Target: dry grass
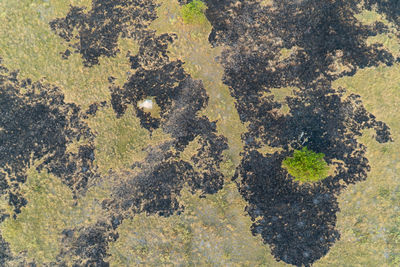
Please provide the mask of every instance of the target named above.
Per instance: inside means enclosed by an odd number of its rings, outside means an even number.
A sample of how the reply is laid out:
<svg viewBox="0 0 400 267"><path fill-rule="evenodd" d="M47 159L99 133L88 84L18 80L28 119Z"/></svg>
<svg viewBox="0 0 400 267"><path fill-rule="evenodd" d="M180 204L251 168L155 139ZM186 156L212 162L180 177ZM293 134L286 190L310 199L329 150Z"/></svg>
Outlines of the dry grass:
<svg viewBox="0 0 400 267"><path fill-rule="evenodd" d="M368 146L368 155L372 168L368 180L350 187L339 199L341 211L338 215L338 228L343 236L325 257L314 266L396 266L399 260L400 245L394 235L400 231L395 219L399 217L400 188L398 180L400 167L400 64L390 67L381 67L361 70L355 76L337 81L336 86L345 86L347 90L361 95L367 109L390 126L395 142L388 144L377 144L368 130L360 140ZM232 183L227 183L224 190L203 200L186 192L180 197L187 210L180 216L175 215L168 218L140 215L122 224L119 230L120 239L109 248L111 266L134 266L141 262L147 266L173 265L226 266L285 266L274 260L259 236L255 237L250 234L251 219L244 212L245 203ZM73 53L68 60L62 60L60 53L69 48L64 40L51 32L48 23L52 19L66 15L70 4L89 6L91 1L63 1L59 0L41 1L22 0L18 1L0 1L0 52L8 69L19 69L22 77L29 77L35 80L40 79L60 85L68 101L75 102L84 108L96 101L110 100L107 76L115 76L117 84L123 84L130 64L125 56L129 50L133 55L137 50L137 45L132 41L120 40L121 53L114 58L100 58L100 65L85 69L79 55ZM84 198L80 199L77 206L72 206L72 195L69 189L53 176L46 173L38 173L31 168L23 191L29 203L16 220L8 219L1 225L2 234L9 243L14 254L23 253L36 260L39 265L54 260L60 248L61 231L65 228L88 224L103 216L100 203L109 193L108 188L92 187ZM151 25L158 33L175 32L179 38L169 49L171 58L181 58L185 63L184 67L194 78L202 80L210 99L208 107L204 112L211 120L218 120L218 131L228 138L230 149L226 151L223 171L229 178L240 160L239 153L242 149L240 134L246 129L240 122L228 89L222 82L223 68L213 59L220 55L222 48L211 48L207 40L211 27L207 21L199 25L185 25L179 15L179 6L176 0L164 0L158 12L159 18ZM152 138L139 126L137 118L131 110L118 120L110 107L99 111L95 117L88 119L89 126L98 134L96 140L96 163L103 174L110 169L123 170L134 161L144 159L145 153L141 150L147 145L169 138L161 133L153 134ZM393 36L380 35L369 40L380 42L396 54L400 54L398 42ZM364 23L385 19L372 12L360 15ZM183 157L189 157L196 146L196 139L185 151ZM278 90L283 94L275 97L283 99L291 90ZM0 199L1 208L9 209L6 199Z"/></svg>

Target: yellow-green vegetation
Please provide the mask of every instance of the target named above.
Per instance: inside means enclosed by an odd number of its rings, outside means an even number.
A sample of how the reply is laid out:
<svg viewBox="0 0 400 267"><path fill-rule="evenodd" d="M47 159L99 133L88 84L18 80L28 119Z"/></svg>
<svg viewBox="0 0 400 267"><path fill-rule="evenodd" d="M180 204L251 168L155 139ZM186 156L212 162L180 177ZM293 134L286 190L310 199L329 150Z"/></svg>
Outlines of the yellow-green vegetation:
<svg viewBox="0 0 400 267"><path fill-rule="evenodd" d="M372 130L365 131L360 140L367 148L366 157L370 160L371 170L366 181L351 186L339 196L340 210L337 226L341 234L341 238L324 258L317 262L316 266L400 266L400 227L399 223L400 213L399 209L400 193L398 180L400 167L400 112L400 96L399 92L400 86L400 63L390 67L382 66L360 70L352 77L346 77L334 82L335 87L341 86L347 89L347 94L353 93L361 95L364 106L380 120L384 121L390 127L394 142L383 144L378 143L373 139L374 135ZM385 35L374 36L374 41L381 43L395 55L400 55L399 39ZM364 11L358 18L362 23L371 24L375 21L380 21L392 27L383 17L375 12ZM395 46L389 45L394 38Z"/></svg>
<svg viewBox="0 0 400 267"><path fill-rule="evenodd" d="M9 243L11 248L14 253L26 252L28 259L33 260L40 264L51 261L55 261L55 258L59 252L61 243L60 244L61 231L68 226L72 211L70 208L74 204L71 191L56 178L44 172L38 173L32 168L28 173L28 181L23 185L22 190L28 202L27 206L22 208L22 212L18 216L16 220L9 218L2 224L2 234L5 240Z"/></svg>
<svg viewBox="0 0 400 267"><path fill-rule="evenodd" d="M228 87L222 83L224 69L215 59L221 55L222 47L212 48L208 41L208 37L212 28L207 19L202 25L194 24L186 24L177 19L179 13L180 7L177 0L159 0L160 6L157 11L158 17L151 25L152 29L156 30L158 34L167 33L176 33L178 38L168 49L169 55L171 59L181 59L184 63L184 69L195 79L201 79L209 97L209 102L207 107L202 111L202 115L206 116L212 121L217 120L217 130L228 139L229 150L224 152L224 161L222 164L222 171L228 179L232 176L235 168L240 163L240 158L239 154L242 150L241 134L245 131L245 127L241 122L238 114L236 110L234 100L231 96Z"/></svg>
<svg viewBox="0 0 400 267"><path fill-rule="evenodd" d="M290 175L292 175L296 181L305 182L316 182L321 180L327 177L329 170L329 165L325 162L323 153L317 153L309 149L305 146L300 150L295 150L292 157L288 157L282 161L282 167L286 169Z"/></svg>
<svg viewBox="0 0 400 267"><path fill-rule="evenodd" d="M113 76L117 85L125 82L126 72L130 70L129 60L125 57L128 51L135 55L138 48L135 42L128 39L119 39L119 52L115 58L100 57L100 64L89 68L83 66L81 55L74 53L65 61L60 54L69 48L65 40L52 32L48 23L55 18L66 16L71 4L77 6L90 7L92 0L58 0L40 1L22 0L20 1L0 1L0 49L4 64L11 70L19 70L21 78L30 78L34 80L42 79L53 84L59 85L65 95L66 101L78 103L84 109L94 102L109 100L110 96L108 77Z"/></svg>
<svg viewBox="0 0 400 267"><path fill-rule="evenodd" d="M326 256L313 265L318 266L396 266L400 265L399 214L400 126L400 63L390 67L370 68L358 71L356 75L338 80L334 86L344 86L350 93L360 94L367 109L390 126L394 143L380 144L373 140L372 131L366 131L360 140L368 147L367 154L371 167L368 180L351 186L339 196L340 210L337 226L341 236ZM180 200L186 207L185 213L167 218L142 214L124 222L118 230L120 238L109 246L111 266L160 266L164 265L233 266L288 266L274 260L267 246L263 244L260 236L254 237L250 231L251 220L244 212L245 203L233 183L226 183L224 189L214 195L201 199L185 190ZM115 83L120 86L125 80L130 67L128 60L125 56L127 52L136 53L138 45L127 39L119 39L120 53L114 58L100 57L100 64L89 68L83 67L80 54L72 54L68 60L62 60L60 53L69 48L64 40L51 32L48 22L55 18L66 16L71 5L90 7L92 0L0 1L0 50L5 66L12 70L19 69L23 78L41 79L59 85L68 101L87 107L91 103L109 99L108 76L116 77ZM90 188L85 197L78 200L75 207L70 189L57 178L45 172L38 173L33 166L28 172L28 179L21 191L29 203L15 219L9 217L0 226L3 237L9 243L13 255L24 254L41 266L54 260L62 245L62 230L92 224L99 218L105 217L100 202L110 195L109 184L100 184ZM159 33L177 33L178 39L168 48L171 59L182 59L185 63L184 68L196 79L201 79L210 98L208 107L202 113L212 120L218 120L217 131L227 137L230 149L226 151L222 167L228 179L241 159L239 153L242 149L240 136L246 128L241 124L228 88L222 83L223 69L214 59L220 55L222 48L212 48L208 42L211 26L204 16L194 23L186 23L179 18L182 14L177 0L159 0L158 18L151 27ZM117 120L111 108L99 109L97 115L86 120L97 135L95 143L96 163L102 175L110 169L123 170L134 161L143 159L147 153L142 150L148 145L153 145L169 138L160 132L153 132L152 138L140 125L132 109ZM369 42L380 42L396 55L400 55L399 40L391 33L371 37ZM366 24L381 20L390 25L382 16L377 17L376 12L360 13L360 19ZM181 158L190 158L199 144L196 139L184 151ZM4 195L0 200L0 206L9 213L13 212ZM276 98L284 90L272 91ZM281 51L283 57L288 56L291 51ZM264 4L272 4L270 0L259 1ZM78 142L68 148L76 150Z"/></svg>
<svg viewBox="0 0 400 267"><path fill-rule="evenodd" d="M151 145L156 145L170 138L160 129L155 130L150 137L150 132L140 125L140 121L136 116L132 107L128 108L124 115L120 118L116 118L115 113L110 106L109 108L99 110L96 116L88 120L88 124L97 136L95 140L95 162L99 169L100 173L105 174L111 169L117 171L128 168L136 161L142 161L147 153L144 149Z"/></svg>
<svg viewBox="0 0 400 267"><path fill-rule="evenodd" d="M371 26L376 22L381 22L385 24L389 29L389 33L380 34L373 36L369 37L367 41L368 44L378 43L383 45L387 49L396 57L400 56L400 43L398 37L399 33L395 25L387 20L384 16L380 14L373 10L372 11L364 10L360 14L356 14L356 18L363 24Z"/></svg>
<svg viewBox="0 0 400 267"><path fill-rule="evenodd" d="M204 13L207 8L206 4L200 0L193 0L193 1L181 7L181 14L182 18L185 23L196 23L201 24L205 22L207 20L204 14Z"/></svg>
<svg viewBox="0 0 400 267"><path fill-rule="evenodd" d="M280 51L280 58L278 58L282 61L290 57L298 48L299 47L295 46L291 48L290 49L284 48L283 47Z"/></svg>
<svg viewBox="0 0 400 267"><path fill-rule="evenodd" d="M191 160L192 156L196 154L198 149L202 148L200 142L199 144L200 138L201 137L197 137L185 147L184 151L180 154L180 158L185 161L187 162L191 162ZM195 170L197 171L196 167Z"/></svg>
<svg viewBox="0 0 400 267"><path fill-rule="evenodd" d="M109 251L110 255L110 266L136 266L140 265L147 266L258 266L273 267L286 266L286 264L276 262L270 254L269 246L262 246L261 236L252 236L249 230L251 225L250 217L245 215L244 208L246 204L238 192L235 184L229 183L219 192L201 199L197 195L193 195L185 189L179 201L185 206L185 211L180 215L173 215L167 218L152 215L138 214L133 219L124 221L119 230L120 237L116 242L111 244Z"/></svg>
<svg viewBox="0 0 400 267"><path fill-rule="evenodd" d="M336 242L326 257L317 262L316 266L397 266L400 259L400 241L398 237L400 233L400 228L398 222L400 215L399 209L400 197L399 184L398 180L400 167L400 112L400 96L399 92L400 86L400 63L390 67L380 66L376 68L368 68L360 71L352 77L343 78L335 82L336 87L343 86L350 93L360 94L367 110L376 115L377 119L385 122L390 127L394 142L383 144L377 143L373 138L373 130L365 131L360 141L368 147L366 157L370 160L371 170L366 181L351 186L339 196L339 202L341 211L338 215L337 227L341 234L341 239Z"/></svg>
<svg viewBox="0 0 400 267"><path fill-rule="evenodd" d="M265 92L264 97L267 97L271 95L272 94L273 95L275 100L277 101L282 105L280 109L280 112L284 114L288 114L290 110L286 100L286 96L287 97L293 96L295 91L300 89L294 87L286 87L282 88L276 88L270 89L271 93L266 93Z"/></svg>
<svg viewBox="0 0 400 267"><path fill-rule="evenodd" d="M261 6L272 6L274 1L275 0L257 0L259 1Z"/></svg>
<svg viewBox="0 0 400 267"><path fill-rule="evenodd" d="M60 251L62 244L61 239L63 230L86 225L95 222L98 217L104 216L101 206L101 201L109 194L106 188L97 187L96 191L90 190L84 198L80 199L78 203L75 202L71 190L56 177L44 171L40 172L35 171L36 166L32 166L27 173L27 182L22 186L21 191L28 202L27 206L23 207L21 212L16 219L10 218L6 219L0 227L3 238L10 244L11 250L16 257L20 253L24 253L28 260L34 260L40 266L56 260L56 257Z"/></svg>

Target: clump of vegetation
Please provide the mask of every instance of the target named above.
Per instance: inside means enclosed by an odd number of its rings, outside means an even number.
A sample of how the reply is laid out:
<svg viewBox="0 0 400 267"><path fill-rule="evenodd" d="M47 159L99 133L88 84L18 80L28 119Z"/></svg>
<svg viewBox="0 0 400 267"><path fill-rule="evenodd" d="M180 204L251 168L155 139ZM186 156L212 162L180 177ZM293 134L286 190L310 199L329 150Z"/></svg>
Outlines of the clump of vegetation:
<svg viewBox="0 0 400 267"><path fill-rule="evenodd" d="M204 14L204 13L207 8L206 4L200 0L193 0L193 1L181 7L181 15L183 19L184 23L192 24L195 23L199 23L199 24L204 22L207 20Z"/></svg>
<svg viewBox="0 0 400 267"><path fill-rule="evenodd" d="M327 163L325 162L323 153L317 153L313 151L308 149L307 147L304 147L300 150L295 150L292 157L288 157L282 162L282 166L298 181L303 182L316 182L322 180L328 176L329 168Z"/></svg>

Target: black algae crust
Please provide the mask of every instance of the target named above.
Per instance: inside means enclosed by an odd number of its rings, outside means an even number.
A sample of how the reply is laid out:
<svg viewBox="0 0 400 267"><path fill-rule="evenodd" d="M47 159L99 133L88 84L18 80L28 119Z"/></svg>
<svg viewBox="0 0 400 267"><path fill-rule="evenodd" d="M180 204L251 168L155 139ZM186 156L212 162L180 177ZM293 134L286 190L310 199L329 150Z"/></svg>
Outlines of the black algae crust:
<svg viewBox="0 0 400 267"><path fill-rule="evenodd" d="M0 193L8 195L9 202L14 208L16 213L20 213L20 208L26 204L26 200L19 193L20 184L26 181L26 171L35 160L43 160L38 167L38 171L44 168L58 177L76 194L85 190L89 179L95 177L96 173L93 166L94 156L93 136L87 125L83 122L80 110L75 104L65 103L63 95L57 87L38 82L33 82L29 79L19 80L16 72L9 73L7 69L1 66L0 81L0 111L1 115L0 122ZM87 144L79 146L77 153L67 151L67 146L73 142L85 139Z"/></svg>
<svg viewBox="0 0 400 267"><path fill-rule="evenodd" d="M248 202L247 210L253 220L252 233L261 235L265 243L269 244L276 259L298 266L308 266L325 255L340 235L335 228L338 205L336 197L349 184L365 180L370 167L365 156L365 147L356 141L363 129L374 128L377 142L391 142L389 127L378 120L363 107L360 96L354 95L344 96L345 89L333 90L331 82L343 76L354 75L357 69L385 64L390 66L394 61L394 57L379 44L367 45L367 37L376 35L382 27L361 25L354 16L358 12L357 1L340 0L276 1L270 6L261 7L258 1L213 1L209 0L206 15L213 27L209 40L212 45L226 45L221 60L225 69L224 80L236 101L236 105L241 121L248 124L248 130L242 137L245 147L241 164L237 169L235 177L240 193ZM311 185L296 183L281 166L283 159L304 145L314 151L325 153L325 159L335 170L333 174L321 182ZM279 111L283 103L276 100L271 92L271 88L280 88L290 86L296 87L292 95L284 100L290 111L286 115ZM262 154L256 150L265 146L279 148L280 153ZM286 57L280 52L287 49Z"/></svg>

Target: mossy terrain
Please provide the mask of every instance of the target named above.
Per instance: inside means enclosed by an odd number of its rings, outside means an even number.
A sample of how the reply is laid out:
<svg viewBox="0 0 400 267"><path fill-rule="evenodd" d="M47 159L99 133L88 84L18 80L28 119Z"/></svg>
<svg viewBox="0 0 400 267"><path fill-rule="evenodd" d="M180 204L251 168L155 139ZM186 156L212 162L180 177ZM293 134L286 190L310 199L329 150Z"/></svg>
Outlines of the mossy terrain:
<svg viewBox="0 0 400 267"><path fill-rule="evenodd" d="M295 180L303 182L315 182L323 179L327 177L329 169L328 165L324 160L324 153L316 153L313 151L307 149L307 147L304 147L300 150L295 150L292 157L289 157L282 161L282 166L293 176Z"/></svg>
<svg viewBox="0 0 400 267"><path fill-rule="evenodd" d="M396 0L367 0L363 1L325 0L299 1L253 0L249 1L123 0L23 0L0 2L0 241L0 266L370 266L398 266L400 262L400 185L398 179L400 167L400 34L399 8ZM321 151L330 170L314 183L297 182L282 166L282 162L305 146L311 151ZM140 102L151 98L152 108L140 108Z"/></svg>
<svg viewBox="0 0 400 267"><path fill-rule="evenodd" d="M185 23L196 23L200 24L206 21L206 17L205 17L204 13L207 8L206 4L203 1L199 0L193 0L193 1L181 7L181 14L182 18Z"/></svg>

